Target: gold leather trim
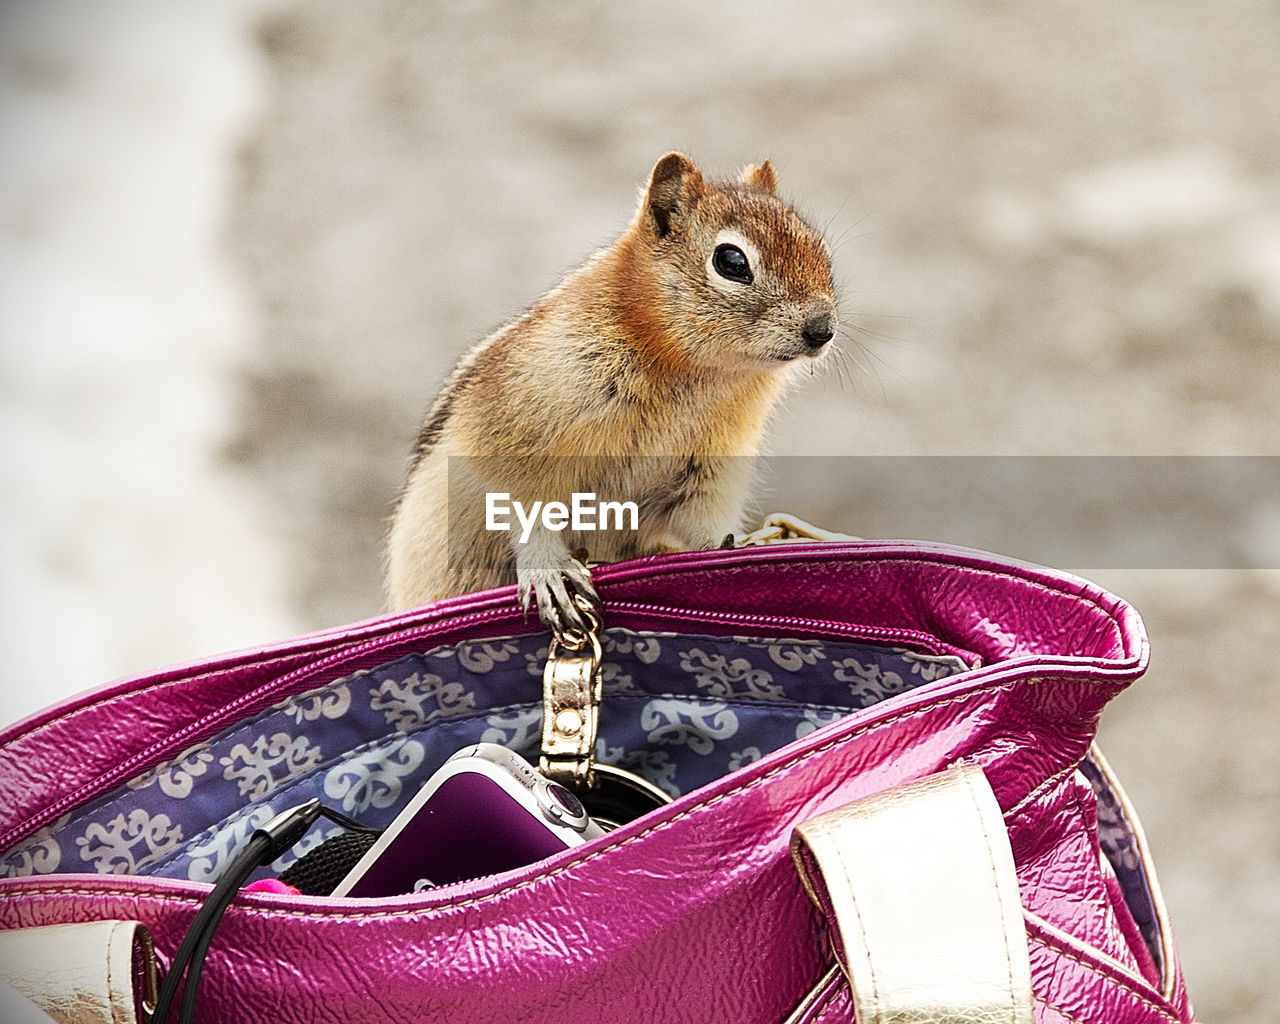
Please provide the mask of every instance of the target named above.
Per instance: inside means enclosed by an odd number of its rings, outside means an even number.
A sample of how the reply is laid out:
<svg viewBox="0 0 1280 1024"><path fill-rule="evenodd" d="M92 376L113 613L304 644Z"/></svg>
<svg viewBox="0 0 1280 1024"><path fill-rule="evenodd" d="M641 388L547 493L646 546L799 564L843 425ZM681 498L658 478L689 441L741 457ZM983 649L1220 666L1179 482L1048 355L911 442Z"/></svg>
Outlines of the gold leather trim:
<svg viewBox="0 0 1280 1024"><path fill-rule="evenodd" d="M542 773L554 781L572 788L594 785L594 761L603 683L600 671L603 654L601 615L586 599L576 595L575 602L589 628L582 631L554 631L543 673L543 712L541 753L539 767Z"/></svg>
<svg viewBox="0 0 1280 1024"><path fill-rule="evenodd" d="M811 1020L811 1016L818 1007L821 1000L828 997L830 987L840 974L839 964L833 964L806 994L781 1024L802 1024L806 1021Z"/></svg>
<svg viewBox="0 0 1280 1024"><path fill-rule="evenodd" d="M16 929L0 933L0 979L59 1024L130 1024L140 1019L134 993L135 949L146 959L151 948L149 932L138 922L108 920L96 922ZM151 974L142 997L154 1000L154 963L137 965Z"/></svg>
<svg viewBox="0 0 1280 1024"><path fill-rule="evenodd" d="M1033 1024L1029 957L1016 874L1001 811L980 768L961 765L821 815L797 827L792 837L792 854L808 894L831 921L838 963L849 981L858 1024Z"/></svg>

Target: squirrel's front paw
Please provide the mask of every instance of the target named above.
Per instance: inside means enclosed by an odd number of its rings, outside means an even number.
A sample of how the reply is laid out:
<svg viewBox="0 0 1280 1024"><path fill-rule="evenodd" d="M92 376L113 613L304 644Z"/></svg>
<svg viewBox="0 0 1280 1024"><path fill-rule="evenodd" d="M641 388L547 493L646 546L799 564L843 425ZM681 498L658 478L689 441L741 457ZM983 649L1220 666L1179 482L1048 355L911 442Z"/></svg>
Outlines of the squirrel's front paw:
<svg viewBox="0 0 1280 1024"><path fill-rule="evenodd" d="M542 622L557 633L572 631L586 632L591 629L574 597L581 597L591 606L599 606L599 600L586 567L566 551L541 550L531 545L525 545L517 552L516 565L519 600L527 615L532 600L536 594L538 615Z"/></svg>

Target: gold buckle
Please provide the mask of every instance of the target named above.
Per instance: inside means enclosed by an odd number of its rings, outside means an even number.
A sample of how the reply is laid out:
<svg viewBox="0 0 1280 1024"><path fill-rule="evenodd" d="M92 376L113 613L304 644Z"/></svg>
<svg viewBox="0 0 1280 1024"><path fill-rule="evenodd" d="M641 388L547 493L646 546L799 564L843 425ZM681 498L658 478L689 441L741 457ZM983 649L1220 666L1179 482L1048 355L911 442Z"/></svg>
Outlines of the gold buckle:
<svg viewBox="0 0 1280 1024"><path fill-rule="evenodd" d="M582 595L574 594L572 599L588 625L588 630L568 629L554 631L543 673L543 718L540 769L549 779L574 788L590 787L594 782L594 755L599 724L599 710L602 694L601 664L602 660L602 623L599 609Z"/></svg>

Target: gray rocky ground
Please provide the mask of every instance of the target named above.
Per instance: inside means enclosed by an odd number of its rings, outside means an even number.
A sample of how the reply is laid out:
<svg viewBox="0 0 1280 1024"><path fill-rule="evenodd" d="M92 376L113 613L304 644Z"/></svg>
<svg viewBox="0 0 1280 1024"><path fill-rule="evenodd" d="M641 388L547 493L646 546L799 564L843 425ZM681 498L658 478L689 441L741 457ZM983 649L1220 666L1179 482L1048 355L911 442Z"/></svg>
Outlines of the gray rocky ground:
<svg viewBox="0 0 1280 1024"><path fill-rule="evenodd" d="M848 323L843 358L799 388L774 426L773 452L824 458L802 486L762 500L847 532L981 542L982 526L947 518L947 495L916 455L1280 455L1280 60L1280 10L1272 0L999 3L923 2L555 4L539 3L402 4L284 3L242 14L258 99L235 158L218 230L250 322L250 346L231 361L235 403L209 465L261 508L262 535L272 538L281 615L301 629L340 623L378 611L380 538L419 418L445 371L472 341L531 301L586 252L610 239L629 217L636 189L657 156L674 147L722 171L770 156L787 191L835 238ZM1154 647L1150 675L1114 703L1103 726L1102 743L1142 813L1164 882L1194 1000L1204 1021L1255 1024L1280 1021L1280 825L1280 576L1275 504L1247 507L1228 541L1188 569L1169 541L1134 564L1122 555L1076 555L1069 564L1131 600L1145 616ZM1003 550L1047 562L1044 530L1000 509ZM1224 530L1212 500L1174 508L1187 536ZM937 511L917 529L894 528L920 505ZM867 455L893 456L890 473L858 469ZM1128 513L1106 504L1079 511L1084 520Z"/></svg>

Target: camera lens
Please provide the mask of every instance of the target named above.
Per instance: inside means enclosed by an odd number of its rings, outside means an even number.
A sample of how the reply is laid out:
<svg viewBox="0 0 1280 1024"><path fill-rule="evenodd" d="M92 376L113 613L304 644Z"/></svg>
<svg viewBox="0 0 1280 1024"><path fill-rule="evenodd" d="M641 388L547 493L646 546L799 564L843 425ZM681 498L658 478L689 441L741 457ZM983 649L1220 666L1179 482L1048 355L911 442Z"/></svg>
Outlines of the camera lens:
<svg viewBox="0 0 1280 1024"><path fill-rule="evenodd" d="M585 817L585 811L581 803L576 796L559 784L551 783L548 787L548 793L563 809L569 817L576 818Z"/></svg>
<svg viewBox="0 0 1280 1024"><path fill-rule="evenodd" d="M573 793L557 783L549 782L542 789L540 795L543 812L550 820L570 827L578 831L585 829L590 822L583 805Z"/></svg>

